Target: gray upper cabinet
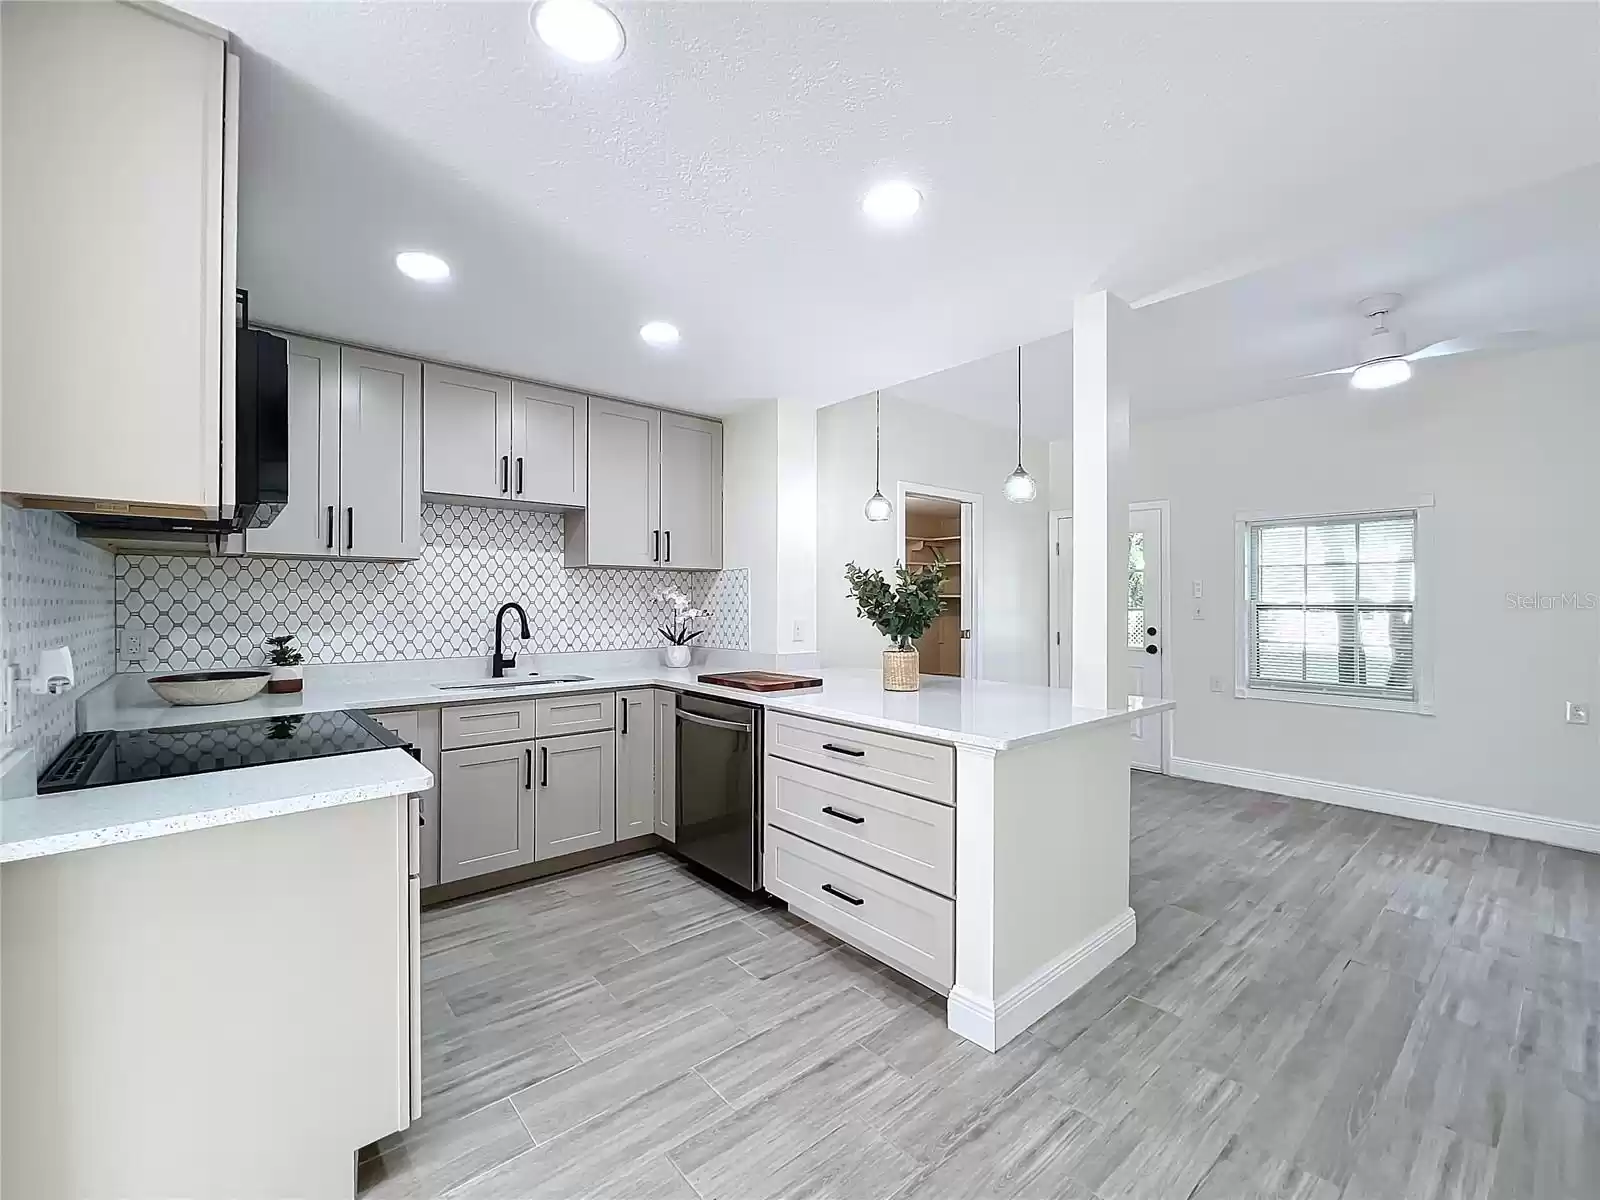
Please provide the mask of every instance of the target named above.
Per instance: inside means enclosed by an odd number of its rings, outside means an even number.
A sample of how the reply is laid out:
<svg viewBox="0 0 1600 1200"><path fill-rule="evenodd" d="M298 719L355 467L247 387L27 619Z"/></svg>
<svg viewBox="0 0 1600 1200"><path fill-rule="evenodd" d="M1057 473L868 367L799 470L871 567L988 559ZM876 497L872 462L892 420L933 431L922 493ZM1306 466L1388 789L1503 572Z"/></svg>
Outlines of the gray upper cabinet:
<svg viewBox="0 0 1600 1200"><path fill-rule="evenodd" d="M615 749L613 731L608 730L547 739L538 742L534 813L535 857L536 861L612 844L616 837Z"/></svg>
<svg viewBox="0 0 1600 1200"><path fill-rule="evenodd" d="M513 388L510 381L457 368L426 364L424 368L423 428L423 489L426 494L471 499L505 499L510 497Z"/></svg>
<svg viewBox="0 0 1600 1200"><path fill-rule="evenodd" d="M716 569L722 564L722 426L719 422L594 397L589 401L588 502L586 511L567 515L564 558L567 566L655 567L685 569Z"/></svg>
<svg viewBox="0 0 1600 1200"><path fill-rule="evenodd" d="M429 496L448 501L488 502L510 507L573 508L586 503L588 397L548 387L514 381L459 368L430 364L425 367L423 491Z"/></svg>
<svg viewBox="0 0 1600 1200"><path fill-rule="evenodd" d="M513 390L512 449L512 483L515 499L528 503L561 508L581 508L587 503L588 454L588 397L535 384L516 383Z"/></svg>
<svg viewBox="0 0 1600 1200"><path fill-rule="evenodd" d="M377 559L415 559L422 550L422 406L420 365L412 360L346 347L341 351L340 424L341 501L343 526L336 536L346 557Z"/></svg>
<svg viewBox="0 0 1600 1200"><path fill-rule="evenodd" d="M660 450L660 520L662 531L662 565L680 569L718 569L722 563L723 433L722 423L663 411L661 415Z"/></svg>
<svg viewBox="0 0 1600 1200"><path fill-rule="evenodd" d="M653 688L617 692L616 761L616 838L620 840L652 834L655 830L657 758L655 696Z"/></svg>
<svg viewBox="0 0 1600 1200"><path fill-rule="evenodd" d="M443 751L440 757L440 881L446 883L534 861L534 811L532 781L534 745L532 741Z"/></svg>
<svg viewBox="0 0 1600 1200"><path fill-rule="evenodd" d="M245 531L245 553L278 556L402 560L420 557L422 546L422 420L420 367L411 360L298 337L289 337L289 446L290 502L266 528Z"/></svg>
<svg viewBox="0 0 1600 1200"><path fill-rule="evenodd" d="M566 566L648 567L660 564L659 503L661 411L616 401L593 398L589 402L588 456L589 504L582 514L570 514L566 521Z"/></svg>
<svg viewBox="0 0 1600 1200"><path fill-rule="evenodd" d="M245 551L251 554L314 557L340 557L341 549L336 543L340 505L339 485L340 417L340 348L330 343L292 336L288 340L289 502L268 526L245 531Z"/></svg>

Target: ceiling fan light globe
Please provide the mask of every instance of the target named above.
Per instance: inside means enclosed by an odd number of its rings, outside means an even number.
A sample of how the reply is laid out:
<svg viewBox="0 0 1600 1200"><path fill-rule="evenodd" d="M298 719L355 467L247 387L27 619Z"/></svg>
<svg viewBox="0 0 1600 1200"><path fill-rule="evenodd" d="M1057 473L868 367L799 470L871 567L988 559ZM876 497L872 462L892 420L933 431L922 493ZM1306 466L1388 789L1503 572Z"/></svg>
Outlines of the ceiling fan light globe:
<svg viewBox="0 0 1600 1200"><path fill-rule="evenodd" d="M1019 463L1015 470L1004 480L1003 493L1006 499L1013 503L1028 503L1037 497L1037 483Z"/></svg>
<svg viewBox="0 0 1600 1200"><path fill-rule="evenodd" d="M1362 364L1351 374L1351 387L1361 390L1374 390L1395 386L1406 382L1412 377L1412 368L1404 358L1388 358Z"/></svg>

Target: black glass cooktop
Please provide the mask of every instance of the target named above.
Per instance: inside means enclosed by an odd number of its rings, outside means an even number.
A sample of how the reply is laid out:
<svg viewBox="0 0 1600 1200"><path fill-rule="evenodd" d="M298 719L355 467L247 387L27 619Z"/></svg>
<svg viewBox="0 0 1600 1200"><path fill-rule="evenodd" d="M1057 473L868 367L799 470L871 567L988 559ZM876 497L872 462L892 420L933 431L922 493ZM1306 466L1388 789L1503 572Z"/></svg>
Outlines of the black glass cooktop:
<svg viewBox="0 0 1600 1200"><path fill-rule="evenodd" d="M38 778L37 791L44 793L211 772L302 759L325 757L389 748L410 748L401 739L362 713L349 710L280 716L244 721L132 731L103 731L77 735Z"/></svg>

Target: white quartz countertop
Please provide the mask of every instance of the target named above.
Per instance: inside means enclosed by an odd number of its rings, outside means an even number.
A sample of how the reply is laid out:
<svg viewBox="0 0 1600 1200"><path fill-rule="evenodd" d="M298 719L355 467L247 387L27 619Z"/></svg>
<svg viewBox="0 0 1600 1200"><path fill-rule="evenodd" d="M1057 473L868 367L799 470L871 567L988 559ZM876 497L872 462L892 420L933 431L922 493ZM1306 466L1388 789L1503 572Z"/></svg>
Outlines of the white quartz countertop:
<svg viewBox="0 0 1600 1200"><path fill-rule="evenodd" d="M1174 708L1173 702L1130 697L1127 708L1109 710L1075 706L1069 689L925 676L919 692L884 692L880 672L868 669L830 669L799 672L823 678L821 689L762 694L701 684L696 677L710 668L698 666L676 670L649 664L586 664L579 669L545 669L545 673L581 673L594 677L582 682L540 685L531 676L526 687L487 687L444 690L440 684L488 678L483 661L442 663L390 663L308 668L303 692L289 695L260 695L248 701L220 706L174 707L159 699L138 676L119 676L91 692L80 705L79 726L83 730L156 728L344 709L381 710L479 702L639 687L662 687L762 706L771 709L957 745L999 751L1109 722L1121 722Z"/></svg>
<svg viewBox="0 0 1600 1200"><path fill-rule="evenodd" d="M0 864L416 792L431 786L431 774L404 750L387 749L33 796L13 797L0 802Z"/></svg>

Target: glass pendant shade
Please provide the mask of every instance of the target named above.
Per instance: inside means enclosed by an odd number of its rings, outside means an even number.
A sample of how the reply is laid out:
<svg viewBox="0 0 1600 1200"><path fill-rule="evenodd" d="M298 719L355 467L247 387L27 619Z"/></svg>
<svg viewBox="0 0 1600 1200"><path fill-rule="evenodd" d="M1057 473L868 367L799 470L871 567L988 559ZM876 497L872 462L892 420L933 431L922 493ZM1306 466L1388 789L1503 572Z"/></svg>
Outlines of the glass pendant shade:
<svg viewBox="0 0 1600 1200"><path fill-rule="evenodd" d="M867 520L873 522L887 521L893 514L893 506L883 494L881 488L881 392L875 394L875 491L866 503L863 511Z"/></svg>
<svg viewBox="0 0 1600 1200"><path fill-rule="evenodd" d="M1037 495L1037 484L1031 475L1027 473L1020 463L1003 483L1003 492L1007 500L1014 503L1025 503L1034 500Z"/></svg>
<svg viewBox="0 0 1600 1200"><path fill-rule="evenodd" d="M1008 501L1019 504L1030 502L1037 497L1037 483L1022 466L1022 347L1019 345L1017 357L1018 460L1018 464L1013 472L1008 475L1003 484L1003 494Z"/></svg>

